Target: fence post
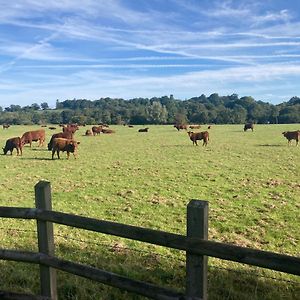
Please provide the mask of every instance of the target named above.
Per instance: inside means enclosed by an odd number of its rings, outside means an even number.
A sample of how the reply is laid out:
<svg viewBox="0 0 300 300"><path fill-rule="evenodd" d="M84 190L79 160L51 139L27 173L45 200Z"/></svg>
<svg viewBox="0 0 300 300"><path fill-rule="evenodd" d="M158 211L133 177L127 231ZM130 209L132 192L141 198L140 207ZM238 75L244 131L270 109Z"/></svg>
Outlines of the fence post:
<svg viewBox="0 0 300 300"><path fill-rule="evenodd" d="M45 254L54 256L54 242L53 227L53 223L50 222L37 220L37 224L38 242L39 252ZM52 300L57 300L57 289L56 274L56 270L48 266L40 265L40 275L41 295L47 297L48 297ZM44 181L39 181L35 186L35 204L37 209L48 210L52 210L51 191L50 182Z"/></svg>
<svg viewBox="0 0 300 300"><path fill-rule="evenodd" d="M186 257L186 293L187 299L200 299L207 300L207 275L208 257L204 255L196 255L190 254L187 250ZM187 237L193 237L208 240L208 201L191 200L187 207Z"/></svg>

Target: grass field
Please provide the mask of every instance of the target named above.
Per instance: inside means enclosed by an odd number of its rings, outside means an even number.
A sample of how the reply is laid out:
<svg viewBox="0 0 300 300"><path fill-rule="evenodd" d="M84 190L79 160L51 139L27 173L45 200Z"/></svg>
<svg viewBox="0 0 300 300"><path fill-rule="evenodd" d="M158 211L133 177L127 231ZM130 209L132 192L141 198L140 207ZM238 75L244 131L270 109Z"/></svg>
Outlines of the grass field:
<svg viewBox="0 0 300 300"><path fill-rule="evenodd" d="M80 142L77 161L71 156L68 162L65 153L61 155L61 160L51 160L51 152L43 148L24 146L22 157L0 155L0 206L34 207L34 185L41 180L51 181L53 210L181 234L186 234L186 207L190 199L209 200L209 239L265 250L298 256L300 247L300 220L299 216L300 200L300 147L287 146L287 140L282 136L281 131L300 129L300 125L256 125L254 131L243 132L243 125L213 126L210 130L210 141L207 147L193 146L185 131L178 132L171 126L150 126L149 133L138 133L139 126L134 127L112 126L116 133L112 135L101 135L93 137L82 136L89 126L81 128L74 137ZM56 255L69 260L81 262L136 279L171 287L182 291L185 284L185 256L183 252L66 227L55 225ZM209 299L300 299L300 277L210 258L209 263ZM140 297L58 271L59 299L143 299ZM37 266L1 261L0 289L39 294L39 272ZM29 250L37 251L35 221L0 219L1 248ZM21 136L23 132L40 128L36 126L13 126L7 130L0 130L0 143L3 147L7 138ZM46 128L47 143L54 132Z"/></svg>

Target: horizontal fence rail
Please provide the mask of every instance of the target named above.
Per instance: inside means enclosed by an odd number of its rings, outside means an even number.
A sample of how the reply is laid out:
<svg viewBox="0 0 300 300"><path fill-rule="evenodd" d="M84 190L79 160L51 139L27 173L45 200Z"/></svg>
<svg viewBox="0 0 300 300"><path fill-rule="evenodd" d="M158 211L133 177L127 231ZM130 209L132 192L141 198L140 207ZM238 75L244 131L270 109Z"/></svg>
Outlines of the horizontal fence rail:
<svg viewBox="0 0 300 300"><path fill-rule="evenodd" d="M56 270L60 270L124 290L135 293L154 299L169 300L173 299L200 300L207 300L207 281L208 257L212 257L270 269L300 276L300 257L296 257L287 255L237 246L208 240L208 201L191 200L187 206L187 228L186 236L177 234L107 221L54 211L52 209L50 182L40 181L35 187L35 208L0 207L0 217L7 218L36 220L37 230L38 252L21 251L6 249L0 249L0 259L38 264L40 269L40 296L29 295L0 291L0 299L40 299L58 300ZM136 280L89 266L61 259L55 256L54 232L53 227L54 223L106 234L184 251L186 252L186 279L185 292L183 293L149 283Z"/></svg>
<svg viewBox="0 0 300 300"><path fill-rule="evenodd" d="M156 286L155 285L132 279L92 267L81 264L68 261L40 253L2 249L0 252L0 259L38 264L50 267L76 275L102 283L108 285L129 291L130 292L134 292L155 299L185 299L184 294L168 289Z"/></svg>
<svg viewBox="0 0 300 300"><path fill-rule="evenodd" d="M130 239L185 251L189 252L196 255L205 255L225 260L233 261L283 272L296 275L300 275L300 258L292 256L243 247L195 238L191 238L181 235L166 232L112 222L68 214L59 212L28 208L0 207L0 217L10 218L31 219L41 220L74 227Z"/></svg>

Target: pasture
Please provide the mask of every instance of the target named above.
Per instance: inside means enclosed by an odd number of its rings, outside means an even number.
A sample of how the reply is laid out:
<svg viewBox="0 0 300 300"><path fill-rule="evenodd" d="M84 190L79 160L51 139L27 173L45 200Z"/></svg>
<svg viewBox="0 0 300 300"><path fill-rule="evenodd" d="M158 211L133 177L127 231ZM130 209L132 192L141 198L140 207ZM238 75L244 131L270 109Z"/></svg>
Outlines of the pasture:
<svg viewBox="0 0 300 300"><path fill-rule="evenodd" d="M0 206L34 207L34 185L41 180L51 181L53 210L176 233L185 234L186 222L186 206L191 199L209 200L209 239L249 247L297 256L300 248L299 212L300 204L300 147L295 147L295 140L290 147L280 132L300 129L300 124L285 125L256 125L253 131L243 132L243 125L215 125L209 130L210 140L207 147L202 147L202 140L198 146L193 146L185 130L179 132L172 126L149 126L149 133L139 133L140 125L133 128L121 126L111 126L117 133L109 135L84 136L85 131L92 126L81 127L75 134L75 139L80 142L77 161L72 154L67 161L65 152L61 154L61 160L52 160L46 144L40 149L35 142L31 150L27 144L23 149L23 157L17 157L15 149L13 155L0 155ZM56 255L66 259L85 263L140 280L144 280L180 290L184 287L185 263L183 253L174 250L55 225ZM209 258L209 299L300 299L300 280L295 276ZM58 291L60 299L143 299L140 297L58 271ZM1 261L0 289L39 294L39 271L37 266ZM0 219L0 229L1 247L11 249L37 250L35 222L6 219ZM39 129L39 126L12 126L6 130L0 129L0 143L3 147L7 138L22 135L25 131ZM46 143L54 132L46 128Z"/></svg>

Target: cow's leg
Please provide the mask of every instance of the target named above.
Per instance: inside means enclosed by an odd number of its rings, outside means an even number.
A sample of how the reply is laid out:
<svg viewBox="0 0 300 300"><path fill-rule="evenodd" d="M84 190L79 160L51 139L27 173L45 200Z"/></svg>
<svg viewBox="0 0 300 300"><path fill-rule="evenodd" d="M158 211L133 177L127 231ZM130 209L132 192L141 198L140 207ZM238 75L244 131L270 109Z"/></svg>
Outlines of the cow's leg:
<svg viewBox="0 0 300 300"><path fill-rule="evenodd" d="M69 159L70 154L67 150L67 159Z"/></svg>
<svg viewBox="0 0 300 300"><path fill-rule="evenodd" d="M60 151L58 149L57 152L58 159L60 159L60 153L59 155Z"/></svg>
<svg viewBox="0 0 300 300"><path fill-rule="evenodd" d="M198 140L193 141L195 142L196 146L198 146L197 141Z"/></svg>
<svg viewBox="0 0 300 300"><path fill-rule="evenodd" d="M52 150L52 159L54 159L55 150Z"/></svg>

